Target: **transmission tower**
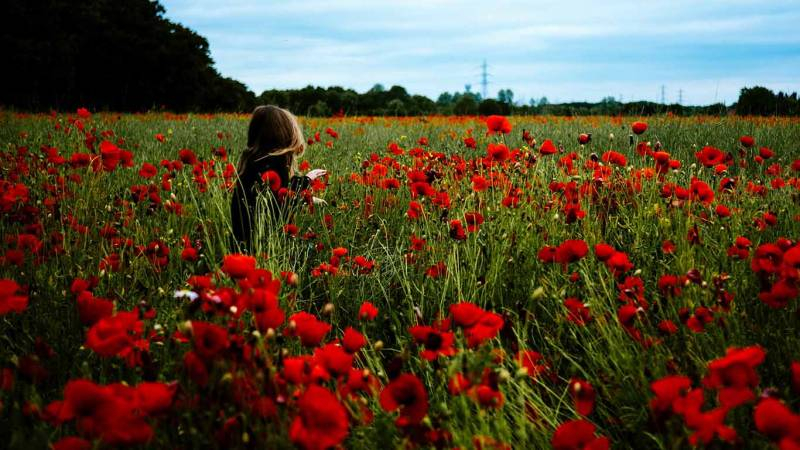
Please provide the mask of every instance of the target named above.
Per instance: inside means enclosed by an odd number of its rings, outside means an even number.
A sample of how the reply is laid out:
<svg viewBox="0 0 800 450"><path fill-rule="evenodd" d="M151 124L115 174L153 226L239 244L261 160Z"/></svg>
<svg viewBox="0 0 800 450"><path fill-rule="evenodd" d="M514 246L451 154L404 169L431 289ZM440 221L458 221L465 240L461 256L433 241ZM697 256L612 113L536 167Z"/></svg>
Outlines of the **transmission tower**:
<svg viewBox="0 0 800 450"><path fill-rule="evenodd" d="M662 83L661 88L661 103L662 105L665 104L665 87Z"/></svg>
<svg viewBox="0 0 800 450"><path fill-rule="evenodd" d="M679 89L678 94L678 104L681 105L682 105L682 89Z"/></svg>
<svg viewBox="0 0 800 450"><path fill-rule="evenodd" d="M488 77L489 75L487 71L487 63L485 59L484 60L481 67L482 70L481 75L481 81L482 95L483 99L487 99L488 91Z"/></svg>

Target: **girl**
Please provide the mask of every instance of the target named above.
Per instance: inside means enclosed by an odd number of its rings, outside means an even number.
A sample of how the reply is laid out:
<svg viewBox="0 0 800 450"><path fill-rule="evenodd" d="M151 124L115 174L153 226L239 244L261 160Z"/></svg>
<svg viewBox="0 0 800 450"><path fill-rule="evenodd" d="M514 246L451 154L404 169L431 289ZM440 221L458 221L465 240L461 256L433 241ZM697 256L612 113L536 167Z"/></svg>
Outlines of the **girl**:
<svg viewBox="0 0 800 450"><path fill-rule="evenodd" d="M271 105L257 107L254 111L249 125L247 147L240 157L237 169L238 179L234 189L231 206L231 213L235 252L237 245L241 251L248 252L252 250L254 224L256 220L256 202L259 192L266 191L267 209L258 209L263 214L268 214L272 220L284 219L288 204L300 197L299 193L310 185L310 181L326 174L326 170L316 169L308 172L306 176L295 176L297 160L304 152L306 144L301 128L295 116L287 110ZM323 200L314 198L315 203ZM295 197L289 198L294 193Z"/></svg>

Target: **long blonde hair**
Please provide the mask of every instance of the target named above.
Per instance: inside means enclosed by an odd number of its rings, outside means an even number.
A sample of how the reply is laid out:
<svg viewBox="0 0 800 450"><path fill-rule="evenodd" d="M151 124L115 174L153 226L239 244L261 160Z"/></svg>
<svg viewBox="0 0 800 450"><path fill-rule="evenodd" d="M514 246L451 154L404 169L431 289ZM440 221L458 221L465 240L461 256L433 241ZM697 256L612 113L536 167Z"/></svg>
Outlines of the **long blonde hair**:
<svg viewBox="0 0 800 450"><path fill-rule="evenodd" d="M250 165L270 156L287 155L287 163L290 177L297 171L297 159L305 152L306 142L299 121L292 113L285 109L272 105L263 105L255 108L249 125L247 147L240 157L237 169L240 178Z"/></svg>

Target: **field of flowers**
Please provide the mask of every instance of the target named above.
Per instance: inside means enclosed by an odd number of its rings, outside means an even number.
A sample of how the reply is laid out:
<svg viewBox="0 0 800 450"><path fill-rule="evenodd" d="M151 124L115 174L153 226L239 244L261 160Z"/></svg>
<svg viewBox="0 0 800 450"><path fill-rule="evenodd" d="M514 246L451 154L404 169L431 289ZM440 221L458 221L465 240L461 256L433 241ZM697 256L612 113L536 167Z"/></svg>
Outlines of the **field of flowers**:
<svg viewBox="0 0 800 450"><path fill-rule="evenodd" d="M565 449L725 447L800 449L800 443L800 187L800 124L797 120L725 118L517 117L338 118L302 120L309 145L299 169L325 168L329 175L313 182L310 192L280 194L322 197L328 205L299 204L286 222L261 224L252 257L231 248L230 197L249 116L91 113L84 110L39 116L0 112L0 440L10 448L77 449L131 447L174 448L548 448Z"/></svg>

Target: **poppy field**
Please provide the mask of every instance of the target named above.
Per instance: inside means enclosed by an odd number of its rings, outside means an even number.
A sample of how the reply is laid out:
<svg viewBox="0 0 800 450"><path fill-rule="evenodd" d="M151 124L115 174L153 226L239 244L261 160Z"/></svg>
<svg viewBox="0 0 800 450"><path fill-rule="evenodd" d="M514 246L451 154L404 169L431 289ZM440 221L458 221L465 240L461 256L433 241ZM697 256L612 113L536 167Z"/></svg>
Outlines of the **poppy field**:
<svg viewBox="0 0 800 450"><path fill-rule="evenodd" d="M277 192L278 198L301 197L286 220L259 224L252 254L232 248L230 202L249 115L97 114L81 108L76 112L29 115L0 112L0 439L11 448L325 448L554 449L800 448L800 123L797 119L722 117L458 117L301 119L308 146L298 170L327 169L305 192Z"/></svg>

